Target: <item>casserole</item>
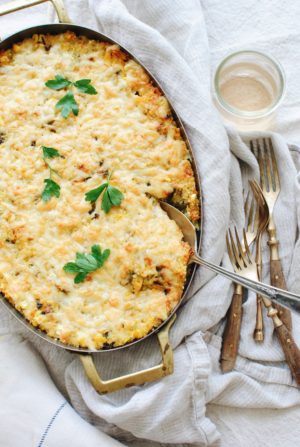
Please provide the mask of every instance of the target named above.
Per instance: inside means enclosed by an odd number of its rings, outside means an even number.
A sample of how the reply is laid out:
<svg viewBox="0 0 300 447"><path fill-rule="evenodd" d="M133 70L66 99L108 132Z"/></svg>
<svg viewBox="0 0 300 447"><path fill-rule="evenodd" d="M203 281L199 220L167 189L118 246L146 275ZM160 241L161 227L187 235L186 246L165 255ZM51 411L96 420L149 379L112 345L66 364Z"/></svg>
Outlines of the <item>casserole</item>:
<svg viewBox="0 0 300 447"><path fill-rule="evenodd" d="M7 186L3 199L12 209L2 211L2 241L1 290L14 305L32 324L25 322L29 327L38 326L56 339L47 337L39 328L34 331L58 346L81 352L81 358L93 383L101 392L116 389L125 384L142 383L152 375L152 379L171 372L170 349L165 337L166 331L178 306L186 294L193 272L190 272L183 296L180 301L188 257L188 248L182 242L178 228L160 209L157 199L165 199L172 193L172 203L187 206L187 214L196 222L198 218L195 184L190 188L174 188L163 169L161 179L152 167L172 164L175 181L194 181L195 165L191 168L184 152L188 142L180 121L173 110L175 122L159 86L144 69L107 37L88 29L65 23L56 25L44 25L19 32L2 42L0 52L5 89L3 101L8 104L8 120L2 131L5 172L2 178ZM136 373L131 379L113 380L113 387L99 384L91 357L82 353L120 348L141 340L160 329L159 338L164 341L163 364L150 371ZM79 96L78 102L80 111L78 119L74 116L67 120L54 114L54 106L61 93L49 91L43 96L40 114L34 106L41 94L40 86L55 76L54 68L74 82L72 75L76 73L83 80L89 75L98 90L105 96L89 98ZM97 234L111 248L110 269L104 267L79 287L71 287L72 280L62 269L63 263L74 256L77 247L85 251ZM113 185L124 192L124 202L106 215L93 203L89 213L90 204L78 198L101 182L107 180L110 171L114 171ZM62 200L38 201L38 187L48 165L40 156L40 148L58 147L60 156L53 168L60 179ZM160 145L154 140L154 156L155 164L140 142L142 151L136 148L138 137L145 137L145 132L132 134L132 129L137 121L141 126L141 119L130 120L130 113L137 114L137 110L142 110L143 125L155 122L163 141ZM123 241L125 227L131 234L133 220L138 245L154 246L155 250L142 260L143 268L134 264L136 257L130 255L137 247L126 239L128 258L126 269L122 270L126 257L114 243L115 235ZM77 298L87 296L89 304L98 293L102 296L102 303L108 301L108 307L102 307L97 311L105 317L95 323L99 333L87 334L84 318L97 314L95 306L80 307L77 313ZM29 94L24 99L24 108L21 98L15 109L9 103L13 90L9 82L29 86ZM71 70L59 58L66 46L72 62L83 54L86 60L71 65ZM157 248L164 240L169 243L163 254L169 254L162 265L152 262L157 256ZM14 127L9 128L10 113L16 117L16 126L23 137L20 148L14 138ZM74 122L81 126L82 136L88 147L86 152L82 148L84 144L77 132L73 141L70 126ZM104 287L111 289L110 276L118 276L118 289L106 299ZM20 1L0 9L1 14L20 6ZM65 22L68 18L60 9L62 2L53 2ZM25 319L5 300L4 302L23 323ZM103 130L108 110L112 112L107 131ZM28 112L28 104L36 93L33 110ZM46 272L57 290L53 291L46 287L49 283ZM104 75L98 79L94 74L104 66ZM39 67L38 74L30 68L29 77L25 67ZM114 97L122 113L116 116ZM121 107L119 99L124 91L127 96ZM56 300L49 301L52 295L59 296L59 307ZM8 165L15 171L11 182ZM137 156L145 159L141 166L137 164ZM73 319L74 325L66 330L65 325ZM120 132L115 123L122 120L120 141ZM13 255L16 262L14 266L8 261ZM164 298L167 307L161 298L170 293L170 299ZM31 1L21 7L41 2ZM16 179L24 183L15 187ZM130 133L124 139L124 128ZM83 315L78 325L78 312ZM131 322L127 316L134 311ZM101 103L106 114L101 115ZM174 146L181 155L176 157ZM166 290L166 276L170 292ZM136 310L140 305L140 314L136 315ZM59 263L60 276L55 266ZM137 292L142 298L138 303ZM124 304L128 294L131 298ZM84 218L89 220L84 227ZM140 233L143 224L145 233ZM176 252L172 256L172 245ZM70 166L77 168L70 172ZM70 240L70 226L73 234ZM130 108L133 101L136 106Z"/></svg>

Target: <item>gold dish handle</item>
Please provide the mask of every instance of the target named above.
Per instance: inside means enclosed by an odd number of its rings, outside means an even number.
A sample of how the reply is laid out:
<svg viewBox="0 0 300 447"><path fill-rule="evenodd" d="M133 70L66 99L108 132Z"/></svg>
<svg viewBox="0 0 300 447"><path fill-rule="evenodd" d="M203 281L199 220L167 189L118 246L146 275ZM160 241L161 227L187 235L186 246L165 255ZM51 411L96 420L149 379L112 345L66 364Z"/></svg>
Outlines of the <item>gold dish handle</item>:
<svg viewBox="0 0 300 447"><path fill-rule="evenodd" d="M66 10L63 0L15 0L10 2L0 5L0 16L29 7L37 5L43 3L47 1L51 1L55 9L59 19L59 23L71 23L71 21Z"/></svg>
<svg viewBox="0 0 300 447"><path fill-rule="evenodd" d="M176 318L175 314L170 320L157 334L162 356L162 363L156 366L144 370L129 374L109 380L102 380L98 372L97 371L91 354L80 354L80 358L87 376L91 383L98 393L105 394L136 385L139 385L156 380L173 373L173 368L174 364L173 359L173 352L169 340L169 331Z"/></svg>

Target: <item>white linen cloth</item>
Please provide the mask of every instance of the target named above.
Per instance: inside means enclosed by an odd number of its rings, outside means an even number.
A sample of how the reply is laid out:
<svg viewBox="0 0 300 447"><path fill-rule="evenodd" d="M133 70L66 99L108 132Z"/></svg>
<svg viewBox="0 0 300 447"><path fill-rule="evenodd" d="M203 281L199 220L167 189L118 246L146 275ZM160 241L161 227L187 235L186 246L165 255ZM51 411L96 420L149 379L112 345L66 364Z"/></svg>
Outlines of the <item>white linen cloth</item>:
<svg viewBox="0 0 300 447"><path fill-rule="evenodd" d="M29 343L20 336L7 334L1 336L0 341L1 368L0 366L1 398L0 414L1 424L0 443L1 447L18 447L22 445L30 447L63 446L68 444L72 440L72 447L82 447L88 441L91 447L103 445L110 447L119 447L123 445L95 428L80 417L56 388L49 375L42 360L33 350Z"/></svg>
<svg viewBox="0 0 300 447"><path fill-rule="evenodd" d="M86 378L77 357L39 340L18 325L1 307L0 348L12 366L8 375L1 366L1 376L8 378L0 383L0 396L5 398L8 415L0 421L0 446L7 444L3 426L19 428L9 432L12 446L30 445L26 436L36 433L42 437L40 414L49 422L56 417L45 437L47 446L59 446L79 438L72 427L77 426L91 447L99 444L95 427L134 445L147 445L147 440L174 445L182 443L203 446L220 445L219 427L224 428L223 439L229 439L226 418L231 419L230 407L240 414L248 412L243 421L244 431L251 416L251 408L263 419L265 409L287 409L295 406L299 418L300 395L283 360L283 354L273 334L272 322L265 319L266 340L263 345L256 345L252 339L255 311L255 297L250 293L245 305L239 354L235 370L225 376L220 373L218 362L223 325L222 320L230 303L232 287L227 280L213 275L205 269L199 269L191 293L202 287L181 309L171 335L172 345L175 349L175 373L160 381L105 396L98 396ZM129 0L93 0L66 1L71 18L76 23L97 29L117 40L135 54L159 80L183 120L196 154L201 176L204 201L204 224L202 254L206 259L229 266L228 257L224 255L226 230L232 221L241 227L244 220L242 190L248 177L257 174L257 165L244 142L229 128L227 134L212 104L210 92L210 57L205 20L210 24L209 40L212 45L221 35L225 42L227 33L236 38L226 22L225 14L237 7L237 2L232 0L221 7L220 2L210 0L201 6L198 0L162 0L158 2ZM296 145L289 148L281 137L272 134L280 169L282 192L275 211L275 218L281 243L280 252L289 288L300 292L298 227L300 198L297 177L300 153ZM97 366L104 378L147 367L159 362L159 353L154 337L144 343L119 352L99 354L95 356ZM45 22L43 15L45 8L41 6L0 19L2 35L33 24ZM27 378L26 387L28 397L32 402L32 414L28 413L27 429L23 429L12 416L18 407L21 415L23 404L18 387L8 386L21 380L25 374ZM285 446L290 447L300 433L285 425ZM254 433L235 437L243 447L251 444L255 438ZM80 415L96 427L84 423L66 403L64 407L61 395L65 396ZM293 108L295 97L290 92L286 107L290 107L292 120L297 116ZM264 279L268 279L268 248L264 245ZM294 21L297 11L300 18L300 7L294 2L288 16ZM300 344L299 318L294 317L294 335ZM42 357L58 391L50 381L38 355ZM216 49L212 54L218 59L228 46ZM32 361L36 365L35 372L36 381L28 380L31 375ZM287 41L278 55L281 60L286 56ZM285 116L283 131L289 135L289 121ZM271 445L269 433L265 434L262 445ZM63 415L67 407L70 426L65 425ZM209 405L209 417L216 422L217 428L205 414L205 404ZM297 143L297 132L292 128L292 141ZM219 408L226 408L224 419L220 415ZM279 438L272 440L272 446L279 446ZM270 49L265 41L261 49ZM62 432L65 437L63 442L59 440ZM21 356L22 367L17 368ZM140 444L134 438L144 439ZM249 136L243 135L246 142Z"/></svg>

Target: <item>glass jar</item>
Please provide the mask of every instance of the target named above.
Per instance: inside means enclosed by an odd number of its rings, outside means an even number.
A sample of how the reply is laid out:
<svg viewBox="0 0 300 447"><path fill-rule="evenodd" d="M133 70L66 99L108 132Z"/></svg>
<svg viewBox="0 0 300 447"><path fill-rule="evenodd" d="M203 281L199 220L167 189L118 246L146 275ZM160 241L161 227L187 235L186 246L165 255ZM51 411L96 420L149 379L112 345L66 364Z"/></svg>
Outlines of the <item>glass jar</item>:
<svg viewBox="0 0 300 447"><path fill-rule="evenodd" d="M274 59L260 52L251 50L244 50L229 55L220 63L215 73L214 80L214 96L216 104L223 117L225 122L235 124L238 129L243 131L252 130L260 130L271 128L275 112L284 97L285 89L285 76L281 65Z"/></svg>

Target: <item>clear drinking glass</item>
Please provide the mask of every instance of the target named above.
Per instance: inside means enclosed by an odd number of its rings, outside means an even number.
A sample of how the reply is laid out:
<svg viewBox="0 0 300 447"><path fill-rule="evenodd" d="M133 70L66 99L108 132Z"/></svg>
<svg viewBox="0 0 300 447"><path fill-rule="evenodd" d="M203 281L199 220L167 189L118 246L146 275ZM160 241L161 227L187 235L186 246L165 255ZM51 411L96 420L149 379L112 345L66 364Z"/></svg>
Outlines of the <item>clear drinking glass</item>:
<svg viewBox="0 0 300 447"><path fill-rule="evenodd" d="M215 73L214 80L214 84L215 102L225 121L231 123L235 124L238 129L243 131L250 130L261 130L272 127L275 112L282 100L285 92L285 77L284 72L280 64L274 59L260 52L251 50L244 50L232 54L226 57L219 65Z"/></svg>

